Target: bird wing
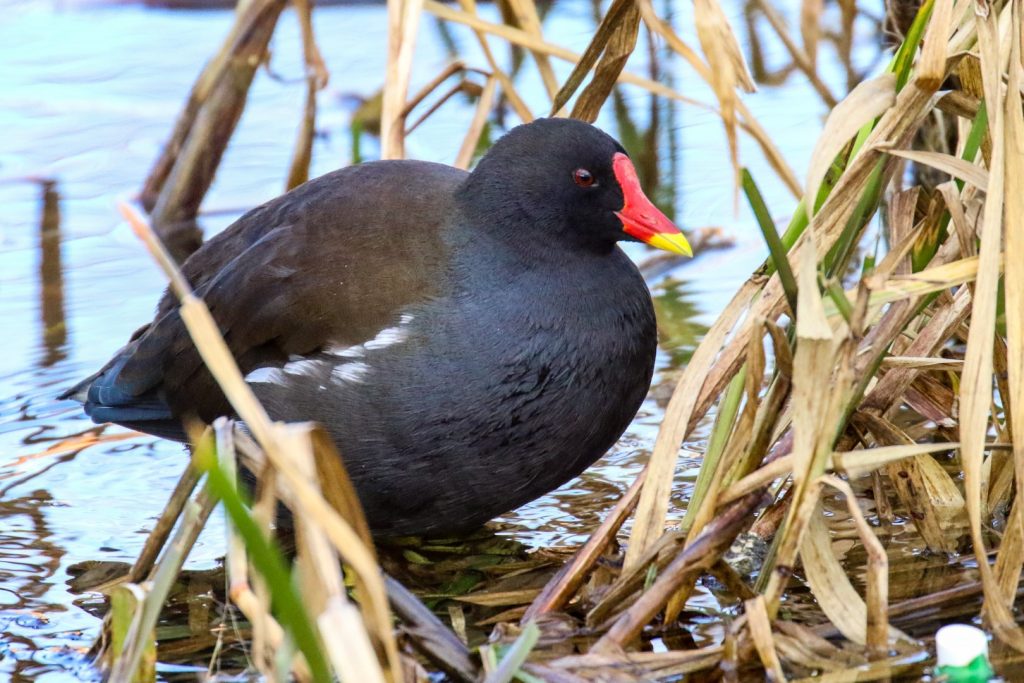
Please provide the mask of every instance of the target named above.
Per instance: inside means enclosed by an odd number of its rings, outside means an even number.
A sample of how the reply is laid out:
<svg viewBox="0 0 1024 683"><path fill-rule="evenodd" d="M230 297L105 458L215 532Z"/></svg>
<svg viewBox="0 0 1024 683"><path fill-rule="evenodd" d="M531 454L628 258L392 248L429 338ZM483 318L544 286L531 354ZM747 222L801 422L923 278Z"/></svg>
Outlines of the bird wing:
<svg viewBox="0 0 1024 683"><path fill-rule="evenodd" d="M252 211L198 250L184 265L183 272L205 302L243 372L280 363L328 345L355 345L370 339L396 319L403 308L438 295L447 258L443 230L450 223L454 193L466 173L444 166L422 162L383 162L352 167L321 177ZM231 411L195 348L170 293L165 293L153 322L140 330L102 371L82 384L87 394L86 409L94 419L133 424L193 414L207 421Z"/></svg>

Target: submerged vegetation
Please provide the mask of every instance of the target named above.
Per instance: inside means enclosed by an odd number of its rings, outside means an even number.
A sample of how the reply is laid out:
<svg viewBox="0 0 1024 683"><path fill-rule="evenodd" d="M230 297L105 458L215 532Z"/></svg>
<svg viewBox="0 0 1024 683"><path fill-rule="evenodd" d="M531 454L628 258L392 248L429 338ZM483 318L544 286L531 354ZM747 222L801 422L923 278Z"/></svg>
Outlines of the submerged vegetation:
<svg viewBox="0 0 1024 683"><path fill-rule="evenodd" d="M981 617L1006 662L1024 653L1015 607L1024 561L1024 441L1013 429L1024 422L1024 261L1024 147L1021 1L931 0L888 19L901 38L888 66L867 78L848 67L849 94L838 96L817 75L819 45L829 39L848 63L856 4L839 2L840 37L823 30L823 3L806 0L793 36L768 2L752 2L750 14L765 17L830 113L803 180L745 104L756 83L727 18L715 0L694 0L697 47L687 44L647 0L612 0L584 54L576 55L544 37L538 7L530 0L504 0L501 24L481 19L472 0L453 6L426 0L391 0L389 8L389 59L377 117L383 158L402 158L407 134L451 96L468 93L477 104L455 164L469 167L496 116L530 120L535 113L494 54L499 45L513 45L516 70L535 68L549 97L543 112L593 121L603 106L618 106L616 84L629 84L720 116L737 191L755 213L771 257L743 284L704 336L675 385L649 463L584 545L568 558L549 553L541 562L494 561L503 580L455 605L421 595L448 618L445 623L397 581L386 576L339 456L315 426L273 424L248 390L207 312L139 213L125 206L126 216L165 269L200 351L252 436L223 421L195 437L195 457L134 568L115 588L102 651L115 681L152 677L154 628L191 547L214 506L222 502L232 525L226 567L229 598L248 624L237 628L249 664L270 679L377 681L423 680L431 669L465 681L636 681L712 673L728 680L825 674L836 680L887 678L920 665L928 650L925 639L941 619ZM284 0L241 2L234 31L200 77L141 195L157 232L170 241L193 219L244 103L245 89L265 51ZM485 63L455 63L410 97L410 74L419 23L425 13L473 29ZM896 519L912 530L911 552L970 566L978 581L937 588L900 579L890 546ZM627 69L642 35L674 52L707 83L714 102L696 101L658 80ZM288 181L296 185L308 176L318 90L328 75L315 43L309 5L300 3L310 93ZM681 446L708 415L715 416L693 492L678 525L666 530ZM715 642L697 642L680 631L700 582L721 586L737 609L719 619ZM794 200L789 221L777 226L740 154L740 136L751 138ZM500 608L473 627L491 630L486 646L468 642L465 604ZM294 548L284 548L272 532L281 502L295 520ZM259 477L252 502L236 483L239 463ZM445 544L405 547L405 559L423 560ZM556 79L552 59L576 64L563 84ZM631 517L622 554L618 534ZM839 541L847 543L844 563L835 554ZM793 597L809 589L813 606ZM759 58L752 72L767 76Z"/></svg>

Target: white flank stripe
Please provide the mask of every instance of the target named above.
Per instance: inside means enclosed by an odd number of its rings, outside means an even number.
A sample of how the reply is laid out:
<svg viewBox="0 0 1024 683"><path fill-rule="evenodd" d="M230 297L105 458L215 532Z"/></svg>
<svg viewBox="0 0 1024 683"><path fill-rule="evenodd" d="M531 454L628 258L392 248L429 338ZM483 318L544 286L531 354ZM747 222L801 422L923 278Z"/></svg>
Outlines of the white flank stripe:
<svg viewBox="0 0 1024 683"><path fill-rule="evenodd" d="M246 382L257 383L279 383L283 380L283 375L278 368L270 367L260 367L247 374L244 378Z"/></svg>
<svg viewBox="0 0 1024 683"><path fill-rule="evenodd" d="M413 314L401 314L399 325L380 330L374 338L359 345L345 346L330 344L323 348L325 353L341 358L363 358L368 350L377 350L401 343L407 339L408 335L407 327L414 319Z"/></svg>
<svg viewBox="0 0 1024 683"><path fill-rule="evenodd" d="M325 368L327 364L323 361L306 359L296 356L292 356L291 361L283 366L284 373L292 375L315 377L323 374Z"/></svg>
<svg viewBox="0 0 1024 683"><path fill-rule="evenodd" d="M340 382L363 383L370 370L370 366L361 362L353 362L339 365L334 368L331 375Z"/></svg>

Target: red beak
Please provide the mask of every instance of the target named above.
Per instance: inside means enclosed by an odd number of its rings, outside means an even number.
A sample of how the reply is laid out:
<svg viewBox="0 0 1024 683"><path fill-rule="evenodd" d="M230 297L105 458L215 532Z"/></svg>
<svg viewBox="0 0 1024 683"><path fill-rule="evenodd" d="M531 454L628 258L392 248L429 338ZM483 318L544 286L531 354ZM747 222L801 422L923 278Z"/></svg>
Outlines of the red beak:
<svg viewBox="0 0 1024 683"><path fill-rule="evenodd" d="M624 153L616 153L613 158L613 171L624 195L624 204L622 209L615 214L622 220L624 232L654 247L687 256L692 256L692 250L684 235L646 196L641 187L635 168L629 158Z"/></svg>

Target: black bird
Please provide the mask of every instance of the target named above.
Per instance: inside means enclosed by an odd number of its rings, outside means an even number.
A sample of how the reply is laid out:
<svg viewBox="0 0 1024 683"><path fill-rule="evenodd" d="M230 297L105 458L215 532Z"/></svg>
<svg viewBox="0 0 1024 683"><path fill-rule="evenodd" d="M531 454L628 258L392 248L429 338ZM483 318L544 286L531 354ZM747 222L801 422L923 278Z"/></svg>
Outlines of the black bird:
<svg viewBox="0 0 1024 683"><path fill-rule="evenodd" d="M471 174L440 164L415 161L380 161L344 168L311 181L251 211L199 249L183 265L184 274L209 307L249 383L272 417L282 421L315 420L326 426L342 454L375 535L453 532L475 527L568 481L605 453L626 429L649 389L656 350L656 324L650 295L636 267L615 243L633 238L688 256L691 250L682 234L643 194L632 163L616 140L589 124L565 119L542 119L513 129L493 146ZM102 370L69 391L95 422L112 422L170 439L185 440L181 419L190 415L207 422L233 411L197 354L169 292L163 295L153 321L139 330Z"/></svg>

